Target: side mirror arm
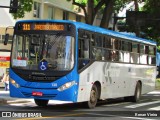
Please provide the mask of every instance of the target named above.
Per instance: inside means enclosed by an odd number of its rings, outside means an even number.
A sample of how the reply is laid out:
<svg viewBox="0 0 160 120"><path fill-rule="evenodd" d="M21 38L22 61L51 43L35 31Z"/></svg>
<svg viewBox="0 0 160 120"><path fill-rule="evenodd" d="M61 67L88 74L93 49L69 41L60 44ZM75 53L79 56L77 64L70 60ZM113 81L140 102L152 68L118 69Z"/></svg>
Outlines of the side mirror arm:
<svg viewBox="0 0 160 120"><path fill-rule="evenodd" d="M4 45L7 45L9 38L9 34L7 34L9 33L5 34Z"/></svg>
<svg viewBox="0 0 160 120"><path fill-rule="evenodd" d="M9 38L9 34L7 32L8 29L14 29L14 27L12 26L8 26L5 31L5 32L4 45L7 45Z"/></svg>

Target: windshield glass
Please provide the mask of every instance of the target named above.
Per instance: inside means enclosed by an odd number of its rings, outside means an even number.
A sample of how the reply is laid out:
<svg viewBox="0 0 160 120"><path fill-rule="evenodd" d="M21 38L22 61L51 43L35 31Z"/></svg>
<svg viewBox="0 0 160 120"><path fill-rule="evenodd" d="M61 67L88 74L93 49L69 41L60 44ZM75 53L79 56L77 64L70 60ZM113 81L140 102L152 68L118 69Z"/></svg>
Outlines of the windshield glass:
<svg viewBox="0 0 160 120"><path fill-rule="evenodd" d="M13 68L18 68L32 70L70 70L73 68L74 62L74 37L70 36L58 35L43 35L35 34L31 34L29 35L15 35L14 38L12 52L12 59L11 64Z"/></svg>

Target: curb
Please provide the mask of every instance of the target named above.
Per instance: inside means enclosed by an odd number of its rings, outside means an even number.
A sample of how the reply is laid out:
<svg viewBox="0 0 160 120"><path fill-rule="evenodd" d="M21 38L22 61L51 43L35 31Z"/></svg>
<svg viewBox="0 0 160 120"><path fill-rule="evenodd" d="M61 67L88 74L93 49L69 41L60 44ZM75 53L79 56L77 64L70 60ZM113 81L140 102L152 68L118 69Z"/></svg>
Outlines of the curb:
<svg viewBox="0 0 160 120"><path fill-rule="evenodd" d="M11 99L7 99L9 100L2 98L0 98L0 105L4 104L2 105L6 104L10 104L21 103L27 103L32 101L26 100L21 100Z"/></svg>
<svg viewBox="0 0 160 120"><path fill-rule="evenodd" d="M0 98L0 104L7 104L7 100L2 98L1 100Z"/></svg>
<svg viewBox="0 0 160 120"><path fill-rule="evenodd" d="M27 103L32 101L26 100L8 100L7 103L8 104L21 103Z"/></svg>

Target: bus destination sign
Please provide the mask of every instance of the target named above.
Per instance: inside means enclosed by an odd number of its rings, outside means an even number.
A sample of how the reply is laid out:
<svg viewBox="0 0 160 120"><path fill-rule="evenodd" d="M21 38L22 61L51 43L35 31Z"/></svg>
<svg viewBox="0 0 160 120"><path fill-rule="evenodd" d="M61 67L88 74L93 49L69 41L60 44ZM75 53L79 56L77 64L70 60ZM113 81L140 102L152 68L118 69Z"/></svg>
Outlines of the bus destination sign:
<svg viewBox="0 0 160 120"><path fill-rule="evenodd" d="M18 26L18 30L28 31L33 30L37 31L35 30L40 31L53 31L51 30L57 31L61 31L65 30L65 28L64 24L50 23L19 23Z"/></svg>

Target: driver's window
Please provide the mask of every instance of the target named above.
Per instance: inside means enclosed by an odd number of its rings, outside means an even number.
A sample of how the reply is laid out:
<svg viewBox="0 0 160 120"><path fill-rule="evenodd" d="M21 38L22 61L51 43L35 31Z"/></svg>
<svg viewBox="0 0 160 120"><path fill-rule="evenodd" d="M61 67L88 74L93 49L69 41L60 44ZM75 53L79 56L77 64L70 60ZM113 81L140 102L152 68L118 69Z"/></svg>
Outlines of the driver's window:
<svg viewBox="0 0 160 120"><path fill-rule="evenodd" d="M24 37L20 36L19 35L17 43L15 44L17 44L17 48L18 52L17 55L17 59L20 59L18 60L22 59L22 48L23 42L23 38Z"/></svg>

